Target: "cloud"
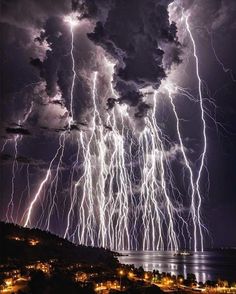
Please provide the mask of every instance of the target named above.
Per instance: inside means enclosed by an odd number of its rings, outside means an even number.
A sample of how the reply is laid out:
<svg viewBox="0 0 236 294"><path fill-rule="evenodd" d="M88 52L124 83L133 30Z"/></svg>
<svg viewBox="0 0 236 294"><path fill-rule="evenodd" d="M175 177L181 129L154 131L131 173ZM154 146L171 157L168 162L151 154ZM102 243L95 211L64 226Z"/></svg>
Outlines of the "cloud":
<svg viewBox="0 0 236 294"><path fill-rule="evenodd" d="M99 82L99 93L104 101L99 102L109 110L117 103L125 103L136 109L131 112L136 120L145 116L150 106L148 102L144 102L140 89L149 86L157 89L171 64L179 61L180 45L176 37L176 25L169 23L167 7L171 1L138 0L122 1L115 0L81 1L57 1L57 6L53 0L36 1L22 0L7 1L3 0L1 4L2 23L5 36L4 51L6 56L11 49L11 59L2 69L5 73L6 85L10 86L4 90L4 97L14 103L14 108L24 111L29 101L25 101L20 98L13 102L12 95L34 81L35 82L45 81L47 95L50 101L46 101L47 106L45 110L39 110L35 122L47 128L51 117L53 128L63 129L64 124L59 121L66 117L64 109L70 109L70 99L72 75L72 63L70 54L71 46L71 38L69 26L64 23L64 16L76 10L80 15L80 21L74 32L74 52L76 68L76 76L74 92L74 120L89 122L91 104L91 80L94 71L99 71L99 79L103 79L103 83ZM104 54L116 64L113 79L113 85L120 97L103 94L110 78L104 74L105 68L101 61ZM61 101L53 99L59 92L62 97ZM6 80L15 81L9 84Z"/></svg>
<svg viewBox="0 0 236 294"><path fill-rule="evenodd" d="M210 1L200 0L196 1L192 0L183 0L178 2L184 7L184 9L189 11L191 15L191 21L194 26L198 26L206 29L215 31L219 30L228 31L231 27L233 30L233 26L235 23L236 11L235 0L220 0Z"/></svg>
<svg viewBox="0 0 236 294"><path fill-rule="evenodd" d="M11 155L6 153L2 153L0 156L0 164L10 164L14 161L16 160L19 164L24 165L28 165L38 167L43 167L47 165L48 163L42 160L36 159L33 158L20 155L19 154L16 158L14 155Z"/></svg>
<svg viewBox="0 0 236 294"><path fill-rule="evenodd" d="M6 131L8 134L13 134L26 135L30 135L30 132L26 129L22 127L12 128L13 127L8 127L7 126Z"/></svg>
<svg viewBox="0 0 236 294"><path fill-rule="evenodd" d="M176 27L174 23L170 24L167 11L168 5L171 1L158 1L150 0L146 1L142 0L118 1L113 0L110 5L110 9L107 13L107 19L102 19L97 21L94 31L87 36L96 44L100 46L117 62L113 79L115 88L118 92L120 96L119 102L128 104L131 106L136 106L140 109L143 105L142 96L140 89L151 86L155 89L159 88L162 79L166 77L165 67L170 67L173 62L179 63L180 45L176 37ZM104 11L104 1L97 1L97 8L93 11ZM165 52L161 46L171 53L165 56L165 65L163 63L163 59ZM88 5L89 0L83 3ZM141 113L138 109L137 116Z"/></svg>
<svg viewBox="0 0 236 294"><path fill-rule="evenodd" d="M177 158L182 152L180 145L176 144L172 146L171 147L170 149L165 151L165 155L169 160L173 160L177 159Z"/></svg>
<svg viewBox="0 0 236 294"><path fill-rule="evenodd" d="M234 0L222 0L221 3L220 8L215 12L214 17L212 24L212 29L215 30L229 28L233 22L235 24L236 9L235 2Z"/></svg>
<svg viewBox="0 0 236 294"><path fill-rule="evenodd" d="M55 25L58 25L59 19L63 22L63 16L71 12L72 5L70 0L60 1L44 0L46 1L15 0L9 1L3 0L0 4L1 8L0 13L1 20L0 33L4 41L1 45L1 54L4 60L1 65L2 79L2 84L1 93L2 97L0 106L4 111L1 117L3 124L13 120L22 120L21 114L25 112L32 100L32 90L29 86L34 87L35 83L40 82L46 78L48 85L48 92L51 92L54 97L56 87L57 77L53 80L54 76L50 73L54 70L51 59L47 62L48 57L51 50L50 44L47 38L49 34L46 30L48 21L55 18ZM60 27L59 25L55 33L59 39ZM68 45L66 50L62 54L68 53ZM50 34L55 38L54 33Z"/></svg>
<svg viewBox="0 0 236 294"><path fill-rule="evenodd" d="M1 4L0 14L1 18L1 22L16 26L16 27L28 29L30 27L41 28L44 24L47 19L51 17L68 14L71 10L71 0L57 0L56 2L53 0L43 0L39 1L25 0L14 0L10 1L6 0L2 0L0 6Z"/></svg>

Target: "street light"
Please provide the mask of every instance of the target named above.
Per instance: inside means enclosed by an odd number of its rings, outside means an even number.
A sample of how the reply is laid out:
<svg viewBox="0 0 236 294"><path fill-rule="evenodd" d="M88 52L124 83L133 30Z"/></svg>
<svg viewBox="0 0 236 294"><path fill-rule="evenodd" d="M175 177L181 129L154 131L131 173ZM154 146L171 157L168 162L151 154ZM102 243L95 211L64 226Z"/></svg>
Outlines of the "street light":
<svg viewBox="0 0 236 294"><path fill-rule="evenodd" d="M120 277L120 291L122 289L121 280L123 274L124 274L123 270L121 270L119 271Z"/></svg>

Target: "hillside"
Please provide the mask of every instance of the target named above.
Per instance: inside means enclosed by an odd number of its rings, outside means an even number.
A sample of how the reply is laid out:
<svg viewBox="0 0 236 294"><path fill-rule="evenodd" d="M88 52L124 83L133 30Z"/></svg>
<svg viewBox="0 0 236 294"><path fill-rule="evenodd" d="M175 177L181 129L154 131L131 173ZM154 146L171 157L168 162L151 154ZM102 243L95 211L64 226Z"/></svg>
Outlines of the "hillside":
<svg viewBox="0 0 236 294"><path fill-rule="evenodd" d="M25 228L9 223L0 222L0 263L4 263L12 261L16 264L38 261L47 261L50 259L55 259L61 262L68 263L81 263L101 265L105 267L114 268L118 266L118 261L115 256L116 254L108 250L101 248L96 248L79 245L76 245L64 239L47 232L36 229L31 229Z"/></svg>
<svg viewBox="0 0 236 294"><path fill-rule="evenodd" d="M129 294L140 293L140 294L163 293L156 285L150 283L145 277L147 275L142 268L136 269L131 265L123 265L118 262L117 253L101 248L93 248L80 245L76 245L64 239L47 232L36 229L23 228L14 224L0 222L0 293L13 294L62 294L66 293L75 294L79 293L83 294L106 293L125 293Z"/></svg>

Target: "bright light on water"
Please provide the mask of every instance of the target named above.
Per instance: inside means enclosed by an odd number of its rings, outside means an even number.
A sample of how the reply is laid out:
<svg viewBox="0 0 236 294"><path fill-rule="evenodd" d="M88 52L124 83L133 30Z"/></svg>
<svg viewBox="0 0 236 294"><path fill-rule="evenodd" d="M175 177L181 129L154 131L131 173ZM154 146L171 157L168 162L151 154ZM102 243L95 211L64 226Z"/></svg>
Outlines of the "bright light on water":
<svg viewBox="0 0 236 294"><path fill-rule="evenodd" d="M127 264L134 264L135 267L143 266L144 270L148 271L152 271L154 269L159 270L159 272L167 272L175 275L182 274L186 277L188 273L192 273L196 275L197 281L216 280L219 278L223 279L232 280L232 281L236 280L236 253L231 253L224 251L219 252L209 251L201 252L197 252L192 255L188 256L174 256L174 252L166 251L122 251L121 254L126 255L119 257L119 262Z"/></svg>

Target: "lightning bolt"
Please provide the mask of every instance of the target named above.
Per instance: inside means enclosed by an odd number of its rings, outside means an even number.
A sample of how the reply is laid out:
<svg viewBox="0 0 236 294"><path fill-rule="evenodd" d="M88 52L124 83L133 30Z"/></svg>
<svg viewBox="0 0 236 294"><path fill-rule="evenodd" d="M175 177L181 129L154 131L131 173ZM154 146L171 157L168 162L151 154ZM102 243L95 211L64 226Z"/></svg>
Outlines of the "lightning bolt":
<svg viewBox="0 0 236 294"><path fill-rule="evenodd" d="M65 142L64 136L65 138L65 132L64 132L60 135L59 140L59 146L54 156L50 162L49 166L47 170L46 174L44 178L40 184L31 202L24 215L26 215L24 225L25 228L31 224L31 220L34 207L40 197L41 194L43 189L51 177L53 164L60 153L63 154ZM61 161L62 155L61 154L59 161L60 163ZM58 165L56 174L58 174L58 171L59 165ZM49 223L48 226L49 228Z"/></svg>
<svg viewBox="0 0 236 294"><path fill-rule="evenodd" d="M70 109L71 121L70 119L69 124L73 122L74 121L73 110L73 106L74 88L76 75L75 68L74 51L74 36L73 25L71 22L70 26L71 36L71 51L70 51L72 63L72 70L73 74L71 87L70 96Z"/></svg>
<svg viewBox="0 0 236 294"><path fill-rule="evenodd" d="M197 251L197 224L200 225L198 217L196 210L196 198L195 200L196 194L196 190L194 181L194 177L190 161L188 160L183 141L180 128L180 120L177 113L175 103L174 105L173 93L177 93L177 90L167 86L166 88L168 92L170 100L176 121L176 125L178 137L180 144L181 150L187 170L189 171L190 180L191 192L191 208L192 218L194 230L194 251Z"/></svg>
<svg viewBox="0 0 236 294"><path fill-rule="evenodd" d="M23 136L17 134L14 138L14 158L12 166L11 188L11 190L10 201L9 201L6 213L6 220L7 222L11 221L13 222L15 221L13 217L14 209L14 201L15 187L15 183L16 175L18 168L18 162L17 162L19 142L23 139ZM25 114L23 120L21 121L20 119L18 122L19 125L24 125L28 118L32 112L33 108L33 101L32 101L29 109ZM9 141L9 138L5 143L2 148L2 152Z"/></svg>
<svg viewBox="0 0 236 294"><path fill-rule="evenodd" d="M113 250L137 249L148 250L169 250L176 251L180 249L182 245L191 247L193 242L193 250L203 249L203 231L204 227L201 217L202 196L200 187L205 165L207 144L205 112L204 106L202 84L199 68L199 60L196 46L189 22L189 16L183 14L185 25L193 47L193 55L196 67L196 74L198 82L198 101L187 90L173 84L168 77L162 85L166 92L171 106L175 120L180 152L183 159L183 179L188 173L189 203L190 213L187 217L183 209L184 199L176 184L172 169L171 160L168 156L168 149L172 143L159 122L158 111L158 98L162 90L153 90L154 94L150 94L150 100L153 106L144 119L144 127L140 133L135 130L135 123L129 114L129 106L123 104L115 103L114 107L106 111L105 99L110 96L118 98L113 86L112 78L115 65L104 59L104 68L111 68L110 72L111 78L106 97L101 96L100 85L103 76L97 71L92 72L88 79L90 90L90 117L87 128L78 132L72 132L72 126L75 122L74 111L74 99L76 79L76 67L74 47L75 40L74 29L79 19L75 16L69 16L64 19L70 28L70 52L72 77L69 98L69 107L68 130L64 131L59 135L57 147L44 175L33 194L22 217L25 227L34 225L47 230L53 230L53 216L57 213L64 220L63 235L74 242L87 245L107 247ZM181 129L181 120L176 108L175 94L179 93L200 105L203 144L196 172L187 154ZM59 207L58 193L61 193L59 183L61 169L67 144L71 144L75 148L69 165L70 171L67 175L69 185L68 190L68 197L64 197L64 207ZM15 136L15 159L13 164L12 189L7 213L8 219L12 221L16 173L17 169L18 137ZM27 186L28 194L32 191L29 184L29 170L28 175ZM37 213L41 205L42 214L37 218ZM6 147L7 141L2 148Z"/></svg>
<svg viewBox="0 0 236 294"><path fill-rule="evenodd" d="M128 206L128 202L127 185L130 186L132 182L127 181L128 177L125 165L124 141L123 126L120 134L117 128L114 111L108 116L106 124L112 128L113 132L107 132L104 127L97 105L97 85L98 73L94 72L92 87L92 91L93 113L91 122L90 135L81 133L79 142L82 147L84 172L75 185L67 220L67 225L65 230L64 237L75 236L75 231L70 236L69 232L74 214L75 205L79 202L79 217L78 226L76 227L79 243L95 246L95 241L98 246L113 248L125 248L127 241L129 249ZM117 185L117 195L114 200L114 185ZM81 200L78 195L80 191L83 184ZM91 162L96 162L96 172ZM110 159L110 164L106 164L108 155ZM94 171L96 174L96 183L94 183ZM107 186L109 190L109 197L106 196L107 192ZM108 148L108 141L113 151Z"/></svg>
<svg viewBox="0 0 236 294"><path fill-rule="evenodd" d="M199 59L197 53L196 44L192 33L190 28L189 21L189 15L185 17L185 21L186 27L190 37L193 47L193 54L195 59L196 69L196 73L198 81L198 88L199 100L201 112L201 118L203 129L202 127L203 143L203 149L200 158L200 166L198 172L196 183L196 187L198 199L197 212L198 226L200 237L200 248L202 252L204 248L203 239L203 235L201 221L201 217L200 213L202 200L201 196L200 187L200 183L201 179L206 156L207 144L206 127L205 114L203 102L202 87L202 81L200 76L199 67ZM197 244L194 249L197 250Z"/></svg>
<svg viewBox="0 0 236 294"><path fill-rule="evenodd" d="M177 211L172 202L168 190L166 180L167 177L165 164L169 165L164 155L165 154L163 142L162 138L163 136L162 132L158 125L156 118L157 113L157 91L155 91L153 97L153 108L151 112L145 120L146 122L146 126L144 130L140 135L139 144L141 147L140 151L142 160L139 165L144 167L141 172L142 175L141 180L142 185L141 188L141 211L144 230L143 243L142 250L165 250L164 240L166 237L167 243L167 249L176 251L179 247L178 233L177 233L175 224L176 222L175 216ZM164 222L167 228L167 236L164 238Z"/></svg>
<svg viewBox="0 0 236 294"><path fill-rule="evenodd" d="M234 76L233 70L230 68L226 67L222 61L217 54L216 50L214 46L213 37L213 32L209 32L208 30L209 35L210 33L211 45L212 49L215 57L218 63L222 68L225 73L229 73L230 76L232 81L235 82L236 82L236 80Z"/></svg>
<svg viewBox="0 0 236 294"><path fill-rule="evenodd" d="M18 135L16 135L14 139L14 158L12 168L11 186L11 190L10 201L9 201L6 213L6 218L7 222L11 221L14 222L13 216L14 206L14 201L15 185L15 181L16 173L18 166L17 160L18 148L18 139L21 137Z"/></svg>

